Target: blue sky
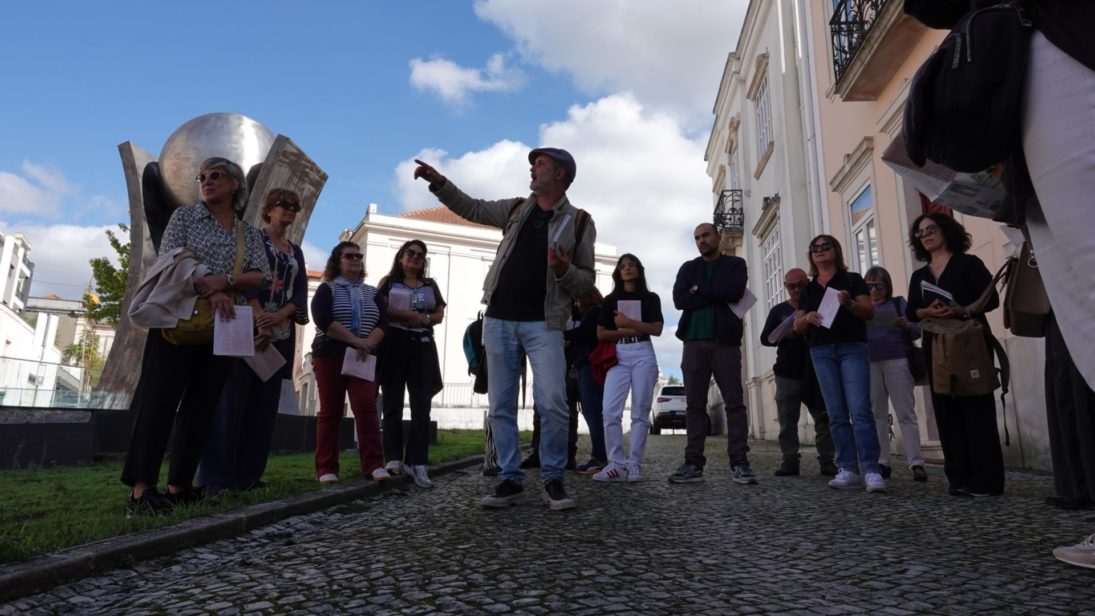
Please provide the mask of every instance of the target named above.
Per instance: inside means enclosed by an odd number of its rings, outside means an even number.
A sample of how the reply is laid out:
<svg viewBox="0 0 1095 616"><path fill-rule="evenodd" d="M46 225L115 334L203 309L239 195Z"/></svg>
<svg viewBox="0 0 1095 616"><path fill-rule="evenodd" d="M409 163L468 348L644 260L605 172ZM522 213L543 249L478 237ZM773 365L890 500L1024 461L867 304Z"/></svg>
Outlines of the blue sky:
<svg viewBox="0 0 1095 616"><path fill-rule="evenodd" d="M314 256L334 243L340 230L357 224L370 201L389 214L435 205L426 190L408 178L412 157L425 156L470 193L486 197L516 196L527 192L527 149L544 143L571 149L579 165L570 199L595 215L600 240L640 255L664 300L679 263L696 255L689 236L694 223L709 218L713 203L703 155L722 68L740 29L747 0L625 0L350 2L89 2L67 1L0 3L0 79L0 230L27 234L36 268L31 294L79 297L90 276L87 259L111 254L103 229L128 218L126 190L116 146L129 139L157 156L168 136L185 121L205 113L225 111L245 114L297 142L330 175L305 236L306 255Z"/></svg>

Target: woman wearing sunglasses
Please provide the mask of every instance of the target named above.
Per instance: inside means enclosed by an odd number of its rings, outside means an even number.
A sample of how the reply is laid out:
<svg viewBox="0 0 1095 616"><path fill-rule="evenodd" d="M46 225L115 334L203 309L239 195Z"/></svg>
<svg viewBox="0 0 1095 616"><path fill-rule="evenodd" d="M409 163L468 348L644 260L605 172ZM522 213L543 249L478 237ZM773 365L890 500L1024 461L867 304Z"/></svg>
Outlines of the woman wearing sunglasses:
<svg viewBox="0 0 1095 616"><path fill-rule="evenodd" d="M215 414L213 428L198 473L197 485L209 496L225 489L246 490L259 486L269 455L279 404L282 380L291 379L295 354L295 323L307 324L307 279L302 249L287 239L287 232L301 208L300 196L288 189L274 188L267 193L261 213L266 260L272 276L272 284L267 288L250 291L245 295L262 309L255 320L257 328L269 332L269 342L287 362L265 382L259 378L246 363L239 361L223 390ZM263 349L266 338L256 348Z"/></svg>
<svg viewBox="0 0 1095 616"><path fill-rule="evenodd" d="M915 382L909 366L908 354L911 343L922 336L918 326L909 322L905 315L908 302L903 297L893 297L892 278L887 270L877 265L867 270L865 279L875 310L875 318L868 323L868 341L871 375L871 400L880 446L879 464L884 478L888 479L892 471L890 456L890 421L889 408L892 401L901 431L907 461L914 480L924 482L927 478L920 446L919 428L915 408L914 390Z"/></svg>
<svg viewBox="0 0 1095 616"><path fill-rule="evenodd" d="M312 362L320 405L317 419L315 465L317 478L323 485L339 481L339 425L344 412L344 403L348 394L355 422L360 467L363 475L377 481L388 480L390 476L383 466L383 458L376 404L377 386L375 377L371 380L343 373L344 363L355 355L362 360L375 353L388 328L387 303L376 288L364 282L363 252L354 242L342 241L334 247L325 266L322 283L313 295L311 307L316 333L312 346Z"/></svg>
<svg viewBox="0 0 1095 616"><path fill-rule="evenodd" d="M909 242L916 258L928 264L913 272L909 285L909 299L906 315L910 321L917 322L924 318L976 318L989 336L991 331L983 313L973 314L965 307L975 303L992 281L993 276L977 256L966 253L971 245L971 238L962 225L949 216L937 213L919 215L909 230ZM944 470L949 483L949 493L956 496L988 496L1001 494L1004 486L1004 470L993 395L965 396L936 394L933 390L932 403L945 459ZM947 303L940 298L926 299L921 282L931 283L953 295L953 302ZM983 312L996 309L1000 301L994 291ZM925 354L930 358L934 335L929 333L924 339Z"/></svg>
<svg viewBox="0 0 1095 616"><path fill-rule="evenodd" d="M198 499L198 492L191 487L207 441L214 408L234 362L233 358L213 355L212 343L187 346L170 342L163 329L149 328L134 402L134 423L121 481L133 488L126 507L129 514L154 514ZM242 300L241 291L256 289L270 280L261 233L236 216L247 204L248 188L242 169L235 163L219 156L203 160L196 178L200 185L201 203L180 207L172 213L158 248L161 260L189 249L200 266L194 270L193 287L200 297L207 298L216 318L235 319L235 305ZM174 425L166 495L156 489L162 461Z"/></svg>
<svg viewBox="0 0 1095 616"><path fill-rule="evenodd" d="M609 464L593 476L594 480L603 482L640 481L642 463L649 426L654 387L658 376L657 360L650 338L661 334L663 327L660 297L647 289L644 266L633 254L623 254L613 272L614 289L603 301L596 334L601 342L615 342L618 363L608 370L605 378L603 406L604 437ZM630 456L624 458L622 423L623 408L630 390L631 400Z"/></svg>
<svg viewBox="0 0 1095 616"><path fill-rule="evenodd" d="M387 317L390 325L384 342L381 383L383 394L383 439L386 469L391 473L405 472L419 487L428 488L433 485L427 473L431 400L443 387L433 328L443 320L446 305L436 281L428 277L426 264L427 250L425 243L415 238L403 244L394 257L390 271L379 283L380 293L387 301ZM404 390L409 393L411 419L410 430L404 447L403 422Z"/></svg>
<svg viewBox="0 0 1095 616"><path fill-rule="evenodd" d="M794 325L794 331L805 334L814 368L828 412L836 453L837 475L828 485L835 489L857 488L865 484L867 492L883 492L887 488L878 463L880 447L871 410L870 387L870 365L866 322L874 317L875 308L863 278L858 274L847 270L840 244L833 236L823 234L814 238L809 245L810 272L812 279L802 291ZM818 311L832 317L831 323Z"/></svg>

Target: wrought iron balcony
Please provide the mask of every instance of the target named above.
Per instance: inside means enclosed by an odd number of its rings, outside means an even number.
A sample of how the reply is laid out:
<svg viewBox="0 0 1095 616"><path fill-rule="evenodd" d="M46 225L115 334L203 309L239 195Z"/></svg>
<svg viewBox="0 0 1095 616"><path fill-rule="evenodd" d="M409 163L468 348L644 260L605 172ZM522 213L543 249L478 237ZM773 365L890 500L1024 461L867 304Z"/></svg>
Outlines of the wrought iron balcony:
<svg viewBox="0 0 1095 616"><path fill-rule="evenodd" d="M840 81L865 41L870 30L889 0L838 0L830 21L833 58L836 81Z"/></svg>
<svg viewBox="0 0 1095 616"><path fill-rule="evenodd" d="M713 224L720 233L727 232L741 236L744 232L744 215L742 189L727 189L721 191L719 199L715 207L713 217Z"/></svg>

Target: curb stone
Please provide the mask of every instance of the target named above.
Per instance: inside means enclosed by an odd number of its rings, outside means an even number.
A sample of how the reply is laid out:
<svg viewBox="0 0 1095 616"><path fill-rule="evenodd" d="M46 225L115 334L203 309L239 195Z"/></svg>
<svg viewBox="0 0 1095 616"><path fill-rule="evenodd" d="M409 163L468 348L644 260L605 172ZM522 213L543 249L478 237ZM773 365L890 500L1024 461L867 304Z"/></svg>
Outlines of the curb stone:
<svg viewBox="0 0 1095 616"><path fill-rule="evenodd" d="M53 586L119 566L168 554L184 549L239 535L293 516L310 513L363 498L398 485L413 484L413 480L405 475L382 483L365 480L250 506L239 510L184 521L174 526L135 532L71 548L23 562L11 564L0 569L0 601L10 601L46 590ZM484 455L476 455L430 467L430 475L445 475L483 462Z"/></svg>

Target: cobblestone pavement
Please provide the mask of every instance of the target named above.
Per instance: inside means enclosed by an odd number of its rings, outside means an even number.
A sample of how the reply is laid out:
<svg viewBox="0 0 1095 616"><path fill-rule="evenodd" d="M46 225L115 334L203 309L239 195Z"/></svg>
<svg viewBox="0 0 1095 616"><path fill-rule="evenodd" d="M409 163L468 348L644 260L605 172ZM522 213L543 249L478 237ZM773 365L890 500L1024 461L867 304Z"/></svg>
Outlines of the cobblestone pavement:
<svg viewBox="0 0 1095 616"><path fill-rule="evenodd" d="M772 443L755 443L751 459L761 481L756 487L732 483L721 437L710 437L704 483L672 485L665 478L681 461L685 438L680 435L651 436L641 484L599 484L570 473L565 481L579 508L552 513L539 500L537 475L527 477L525 503L505 510L483 510L478 502L495 484L472 469L437 477L435 489L396 488L346 506L285 520L239 537L108 572L0 606L0 616L19 614L460 614L757 614L925 614L1095 614L1095 572L1058 563L1049 552L1057 545L1075 542L1095 531L1095 514L1052 510L1041 502L1052 489L1048 476L1010 472L1005 497L979 499L948 497L941 468L929 468L929 483L914 483L904 469L896 469L887 494L831 491L807 453L801 478L773 478L779 457Z"/></svg>

